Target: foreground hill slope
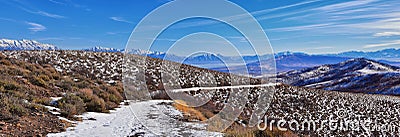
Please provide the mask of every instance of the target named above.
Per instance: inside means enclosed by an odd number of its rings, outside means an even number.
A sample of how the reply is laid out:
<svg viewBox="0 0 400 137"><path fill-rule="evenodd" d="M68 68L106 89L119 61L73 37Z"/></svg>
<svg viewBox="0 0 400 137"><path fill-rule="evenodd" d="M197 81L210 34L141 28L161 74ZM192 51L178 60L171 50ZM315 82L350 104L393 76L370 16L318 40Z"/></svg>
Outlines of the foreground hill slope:
<svg viewBox="0 0 400 137"><path fill-rule="evenodd" d="M383 125L398 126L400 106L398 97L379 95L356 94L290 86L286 85L274 85L254 87L250 86L232 87L233 81L246 81L247 77L241 77L180 64L172 62L166 62L167 70L160 68L162 61L158 59L149 58L145 65L134 61L141 58L140 56L131 56L132 61L129 70L136 70L139 68L147 68L143 75L146 79L146 88L150 91L153 98L164 99L169 99L163 92L164 88L162 82L178 83L186 90L178 90L175 92L183 92L201 98L211 97L211 100L201 107L193 108L200 112L206 118L210 118L219 112L226 104L227 97L234 95L247 98L246 102L238 102L245 104L242 113L233 126L229 130L236 131L249 123L249 118L252 114L254 110L264 109L266 104L255 104L262 93L268 93L275 90L272 100L266 113L267 120L277 120L284 119L288 121L295 120L302 122L307 119L320 120L318 122L332 118L336 120L356 120L359 115L372 120L376 120L379 126ZM112 53L73 51L8 51L2 53L12 61L19 61L39 66L47 66L55 71L53 72L62 78L58 80L54 80L54 83L60 82L71 81L66 85L72 85L74 88L59 91L64 98L58 102L62 104L71 104L66 106L74 106L75 108L81 108L77 100L83 100L85 106L93 101L84 99L90 93L99 97L90 97L89 99L98 98L103 102L113 103L110 90L104 89L101 91L96 91L97 87L121 88L122 72L122 59L123 55L120 53ZM348 128L345 130L331 130L328 126L321 123L316 123L317 126L324 127L320 130L314 129L306 130L298 129L290 130L301 136L336 136L357 135L364 134L373 136L384 135L391 135L389 131L376 131L353 130L355 128ZM350 69L345 73L352 73L356 72L362 74L367 73L364 68L371 70L386 72L396 70L397 68L381 65L377 66L373 65L360 65L364 67L356 69ZM161 72L163 71L172 74L180 74L178 81L165 81L161 80ZM94 84L83 89L77 86L81 79ZM138 85L129 88L137 88L144 85L131 78L132 85ZM249 84L260 84L260 81L251 78ZM207 89L197 88L193 88L204 85L212 88ZM176 69L169 69L178 66L181 72L176 73ZM348 62L338 66L349 66L361 66L359 65L346 65ZM51 89L49 95L42 95L47 97L59 95L53 95ZM86 107L82 107L87 111L92 111ZM399 131L395 131L394 134L399 134ZM73 102L68 102L68 100L76 100ZM289 128L288 124L282 126ZM258 135L268 133L261 133L257 132ZM102 102L98 105L102 108ZM366 64L372 63L367 60ZM275 121L272 125L277 126ZM75 78L80 80L75 82ZM342 115L343 111L346 115Z"/></svg>
<svg viewBox="0 0 400 137"><path fill-rule="evenodd" d="M277 75L278 81L292 85L297 86L301 86L320 89L340 91L359 92L366 93L381 94L400 95L400 68L392 66L375 61L363 58L362 58L348 60L337 64L325 65L299 70L292 71L281 73Z"/></svg>
<svg viewBox="0 0 400 137"><path fill-rule="evenodd" d="M60 120L57 116L61 116L74 119L74 115L81 114L87 111L106 112L110 109L117 107L123 99L122 87L119 83L111 84L106 83L98 79L88 79L84 73L78 73L70 74L58 72L51 64L44 64L32 63L4 56L2 51L0 54L0 112L0 136L4 135L11 136L24 136L45 135L49 133L62 131L70 124L64 120ZM54 115L44 106L52 106L60 108L59 112ZM63 97L56 102L52 101L52 97Z"/></svg>
<svg viewBox="0 0 400 137"><path fill-rule="evenodd" d="M53 85L61 84L61 80L54 80L57 79L63 79L60 74L56 74L54 69L50 66L42 66L21 61L9 59L0 54L0 130L0 136L24 136L45 135L51 132L58 132L63 131L68 124L64 121L64 122L57 118L57 116L50 114L43 105L49 103L50 99L49 97L57 96L57 94L62 94L62 89Z"/></svg>

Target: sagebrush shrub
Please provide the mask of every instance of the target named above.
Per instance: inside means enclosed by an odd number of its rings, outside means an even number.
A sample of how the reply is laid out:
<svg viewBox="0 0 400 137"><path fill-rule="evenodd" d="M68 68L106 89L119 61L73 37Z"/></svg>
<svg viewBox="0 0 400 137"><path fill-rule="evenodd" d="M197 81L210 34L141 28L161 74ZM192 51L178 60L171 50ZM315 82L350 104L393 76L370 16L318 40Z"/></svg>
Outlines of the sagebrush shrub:
<svg viewBox="0 0 400 137"><path fill-rule="evenodd" d="M83 100L78 96L73 94L67 94L67 95L57 102L59 108L63 111L65 116L71 117L71 116L84 113L86 111L85 108L85 104Z"/></svg>
<svg viewBox="0 0 400 137"><path fill-rule="evenodd" d="M91 101L86 103L86 109L87 111L98 112L108 112L106 108L106 105L104 100L95 95L93 97L92 95Z"/></svg>
<svg viewBox="0 0 400 137"><path fill-rule="evenodd" d="M46 87L47 85L46 81L45 81L42 79L38 77L34 76L33 76L29 78L29 80L32 84L42 87Z"/></svg>

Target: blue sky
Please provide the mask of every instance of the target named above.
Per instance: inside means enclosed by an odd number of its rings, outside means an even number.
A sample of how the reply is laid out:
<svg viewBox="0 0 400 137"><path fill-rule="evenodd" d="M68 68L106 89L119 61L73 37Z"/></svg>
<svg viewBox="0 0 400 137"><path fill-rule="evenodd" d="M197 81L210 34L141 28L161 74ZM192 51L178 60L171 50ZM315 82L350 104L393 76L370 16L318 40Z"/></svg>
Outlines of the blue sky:
<svg viewBox="0 0 400 137"><path fill-rule="evenodd" d="M248 11L258 20L268 37L275 51L300 51L310 53L329 53L354 50L372 51L387 48L400 48L400 7L400 0L357 0L353 1L333 0L290 0L286 1L268 0L255 0L249 1L231 0L236 4ZM140 20L150 12L160 6L170 1L166 0L127 0L123 1L87 0L0 0L0 38L17 39L31 39L46 43L54 44L63 49L80 49L98 46L118 48L124 48L131 32ZM196 32L200 27L202 30L223 31L233 43L240 43L244 39L229 31L223 25L206 19L193 19L176 25L174 29L159 37L155 44L166 47L174 43L185 34ZM208 45L217 46L218 42L207 42L192 46Z"/></svg>

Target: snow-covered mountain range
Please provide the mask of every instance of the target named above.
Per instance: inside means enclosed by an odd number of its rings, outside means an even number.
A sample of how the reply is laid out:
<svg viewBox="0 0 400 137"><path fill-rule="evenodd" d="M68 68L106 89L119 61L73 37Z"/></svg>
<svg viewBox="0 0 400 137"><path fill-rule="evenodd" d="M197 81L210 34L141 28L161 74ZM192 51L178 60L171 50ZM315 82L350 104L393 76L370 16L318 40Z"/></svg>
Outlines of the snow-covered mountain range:
<svg viewBox="0 0 400 137"><path fill-rule="evenodd" d="M247 74L247 69L250 75L257 76L261 76L261 67L264 71L267 70L272 70L274 60L272 59L273 55L251 56L236 57L234 56L225 56L218 54L211 54L207 53L203 54L198 54L187 58L171 54L167 54L162 52L156 52L139 50L135 50L131 53L142 55L146 55L150 57L162 59L167 56L169 57L164 58L171 61L180 62L186 64L218 71L223 72L229 72L237 74ZM276 72L282 72L301 69L323 65L328 64L334 64L342 62L354 58L350 56L331 55L327 55L323 54L319 55L308 54L300 52L279 52L274 55L276 66ZM400 66L400 62L395 59L397 55L389 56L393 58L388 58L388 60L385 60L384 56L381 58L376 58L380 55L375 55L376 59L370 55L368 59L373 59L383 63L389 64L395 66ZM264 66L260 66L260 62L261 62ZM380 53L385 54L384 52ZM390 50L383 50L386 51Z"/></svg>
<svg viewBox="0 0 400 137"><path fill-rule="evenodd" d="M353 58L366 58L376 60L380 62L396 66L400 66L400 49L388 49L372 52L352 51L335 54L308 54L300 52L280 52L273 55L262 55L230 56L226 56L218 54L213 54L207 53L194 55L189 57L185 57L163 52L138 49L133 49L126 52L133 54L152 57L152 58L165 59L170 61L181 62L185 64L191 65L223 72L228 72L228 65L231 73L242 74L248 70L251 75L257 76L261 75L261 68L268 70L271 70L273 59L271 58L275 58L277 72L282 72L301 69L311 67L327 64L334 64ZM0 39L0 50L52 50L59 49L55 46L50 44L45 44L32 40L20 40ZM82 49L83 51L102 52L125 52L125 49L110 48L97 46L92 48ZM267 66L260 66L260 64L271 64Z"/></svg>
<svg viewBox="0 0 400 137"><path fill-rule="evenodd" d="M332 56L346 57L357 58L366 58L378 60L382 59L387 60L396 61L400 61L400 49L389 48L391 49L387 49L376 51L370 52L358 51L354 51L344 52L336 54L327 54L325 55Z"/></svg>
<svg viewBox="0 0 400 137"><path fill-rule="evenodd" d="M300 69L317 66L327 64L333 64L341 62L350 59L350 58L345 57L341 57L321 55L311 55L303 53L283 52L275 54L275 60L271 59L257 61L248 63L249 64L238 66L233 66L229 68L231 72L240 74L245 72L248 70L250 75L251 74L257 76L261 75L261 67L265 70L271 70L275 61L276 65L276 72L283 72L287 71ZM228 72L228 67L217 67L211 69L224 72Z"/></svg>
<svg viewBox="0 0 400 137"><path fill-rule="evenodd" d="M383 94L400 95L400 68L386 64L364 58L358 58L354 59L351 59L337 64L323 65L315 67L281 73L280 72L277 76L278 81L288 84L296 86L301 86L320 89L328 90L341 91L358 92L378 94Z"/></svg>
<svg viewBox="0 0 400 137"><path fill-rule="evenodd" d="M387 63L394 62L400 62L400 49L390 48L392 49L387 49L376 51L371 52L357 51L353 51L343 52L335 54L309 54L301 52L294 52L286 51L273 54L277 60L282 59L286 57L290 57L292 59L297 57L299 59L305 57L310 57L306 59L314 57L329 57L333 59L335 57L341 61L344 59L355 58L365 58L377 60L382 60ZM237 56L225 56L218 54L203 53L203 55L197 54L194 56L186 58L187 62L196 62L196 63L204 61L208 62L217 61L221 59L227 62L237 62L243 59L247 62L253 62L258 61L258 58L264 59L263 57L270 56L272 55L268 55L250 56L246 55L241 57ZM146 55L157 58L162 58L166 55L164 52L150 51L143 50L139 49L136 49L129 52L131 53L141 55ZM86 51L105 52L112 52L119 51L123 53L124 49L119 49L99 47L84 50ZM167 55L172 56L172 53ZM181 59L185 57L180 57ZM300 60L303 61L305 60ZM334 62L337 63L339 62Z"/></svg>
<svg viewBox="0 0 400 137"><path fill-rule="evenodd" d="M123 49L111 48L104 47L98 46L90 48L86 49L83 49L83 51L87 51L100 52L121 52L125 51Z"/></svg>
<svg viewBox="0 0 400 137"><path fill-rule="evenodd" d="M58 49L56 46L49 44L40 43L40 42L33 40L28 40L24 39L20 40L0 39L0 50L54 50Z"/></svg>

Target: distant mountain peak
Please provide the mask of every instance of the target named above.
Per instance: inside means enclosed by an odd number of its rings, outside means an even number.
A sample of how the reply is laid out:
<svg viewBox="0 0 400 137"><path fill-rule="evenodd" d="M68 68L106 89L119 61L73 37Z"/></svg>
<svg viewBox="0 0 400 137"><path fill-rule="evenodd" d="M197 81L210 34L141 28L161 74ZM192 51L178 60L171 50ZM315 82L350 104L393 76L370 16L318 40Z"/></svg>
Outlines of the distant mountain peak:
<svg viewBox="0 0 400 137"><path fill-rule="evenodd" d="M340 64L344 64L357 63L366 63L375 62L372 60L370 60L366 58L352 58L354 59L350 59L340 63Z"/></svg>
<svg viewBox="0 0 400 137"><path fill-rule="evenodd" d="M164 52L154 51L139 49L132 49L128 51L129 53L138 55L142 55L155 56L162 55L166 54Z"/></svg>
<svg viewBox="0 0 400 137"><path fill-rule="evenodd" d="M0 39L0 50L54 50L58 49L57 47L51 44L49 44L41 43L35 40L30 40L24 39L18 40L4 39Z"/></svg>
<svg viewBox="0 0 400 137"><path fill-rule="evenodd" d="M124 50L125 49L110 48L106 47L96 46L97 47L87 48L89 49L84 49L84 51L88 51L99 52L123 52Z"/></svg>
<svg viewBox="0 0 400 137"><path fill-rule="evenodd" d="M212 62L217 61L221 61L222 56L216 54L210 53L203 53L199 54L196 54L193 56L188 57L186 60L186 62L189 62L194 63L192 62L199 63L206 63L211 61Z"/></svg>
<svg viewBox="0 0 400 137"><path fill-rule="evenodd" d="M199 54L196 54L192 57L218 57L219 55L211 53L203 53Z"/></svg>
<svg viewBox="0 0 400 137"><path fill-rule="evenodd" d="M345 57L358 58L362 57L372 59L381 59L392 60L392 61L396 60L400 60L400 49L390 48L389 49L385 49L377 51L368 52L360 51L352 51L344 52L336 54L327 54L327 55Z"/></svg>
<svg viewBox="0 0 400 137"><path fill-rule="evenodd" d="M349 69L363 73L370 74L374 73L391 72L399 72L399 68L382 63L372 60L364 58L354 58L356 59L351 59L344 62L340 63L340 67L346 67L344 66L350 67L347 69Z"/></svg>
<svg viewBox="0 0 400 137"><path fill-rule="evenodd" d="M297 55L308 56L308 54L300 52L285 51L284 52L280 52L275 54L276 57L289 56L293 56Z"/></svg>

